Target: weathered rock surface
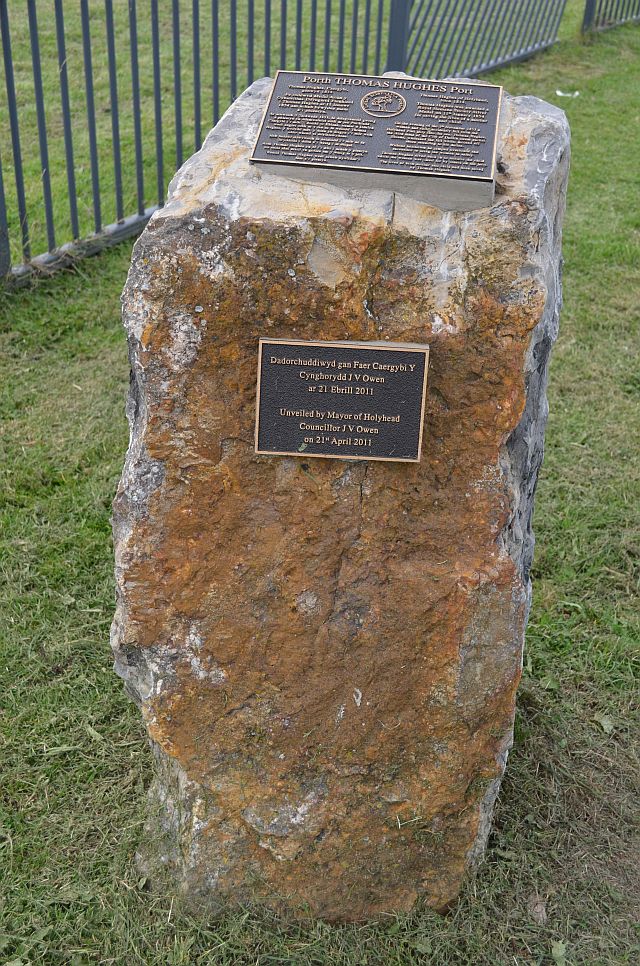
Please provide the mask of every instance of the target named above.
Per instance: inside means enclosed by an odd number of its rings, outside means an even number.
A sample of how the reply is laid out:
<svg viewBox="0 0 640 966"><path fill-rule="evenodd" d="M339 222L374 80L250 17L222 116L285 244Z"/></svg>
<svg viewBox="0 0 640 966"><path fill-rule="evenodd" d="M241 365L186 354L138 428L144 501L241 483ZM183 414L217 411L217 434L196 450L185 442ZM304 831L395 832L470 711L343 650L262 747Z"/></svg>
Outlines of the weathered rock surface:
<svg viewBox="0 0 640 966"><path fill-rule="evenodd" d="M504 98L499 149L499 183L493 208L463 214L447 213L386 192L348 193L336 187L305 185L255 170L247 161L271 82L262 79L241 97L173 181L167 206L156 214L137 244L124 296L124 319L131 351L130 445L114 508L118 603L112 634L117 670L144 715L156 759L155 804L143 849L149 870L166 869L184 895L210 903L257 898L332 919L358 919L408 909L420 895L438 909L450 903L483 850L511 739L528 604L533 494L543 451L548 357L559 324L561 227L569 156L569 132L562 112L532 97ZM423 458L419 465L255 456L252 450L258 339L262 337L430 343L431 357Z"/></svg>

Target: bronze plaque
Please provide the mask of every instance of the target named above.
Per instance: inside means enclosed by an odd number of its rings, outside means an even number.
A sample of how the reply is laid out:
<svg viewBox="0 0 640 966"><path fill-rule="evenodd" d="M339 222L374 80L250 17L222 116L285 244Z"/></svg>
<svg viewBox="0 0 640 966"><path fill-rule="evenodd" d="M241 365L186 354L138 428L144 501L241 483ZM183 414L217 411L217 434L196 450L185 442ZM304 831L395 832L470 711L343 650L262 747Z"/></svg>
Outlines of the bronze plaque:
<svg viewBox="0 0 640 966"><path fill-rule="evenodd" d="M309 342L294 340L260 339L259 346L255 449L258 454L419 462L421 454L429 347L424 345L368 342Z"/></svg>
<svg viewBox="0 0 640 966"><path fill-rule="evenodd" d="M465 81L426 80L404 77L278 71L250 161L269 164L445 177L476 181L494 181L497 132L502 87Z"/></svg>

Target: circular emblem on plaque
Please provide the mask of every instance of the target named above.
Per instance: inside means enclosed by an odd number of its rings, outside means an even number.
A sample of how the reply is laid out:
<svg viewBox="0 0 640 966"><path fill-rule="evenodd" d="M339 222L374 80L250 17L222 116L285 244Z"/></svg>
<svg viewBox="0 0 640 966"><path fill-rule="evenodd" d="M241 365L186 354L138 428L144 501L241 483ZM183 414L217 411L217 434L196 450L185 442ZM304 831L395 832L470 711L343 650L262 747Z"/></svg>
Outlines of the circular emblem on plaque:
<svg viewBox="0 0 640 966"><path fill-rule="evenodd" d="M361 98L361 108L368 114L375 117L389 118L399 115L406 109L407 103L404 97L400 94L392 91L382 90L382 91L370 91Z"/></svg>

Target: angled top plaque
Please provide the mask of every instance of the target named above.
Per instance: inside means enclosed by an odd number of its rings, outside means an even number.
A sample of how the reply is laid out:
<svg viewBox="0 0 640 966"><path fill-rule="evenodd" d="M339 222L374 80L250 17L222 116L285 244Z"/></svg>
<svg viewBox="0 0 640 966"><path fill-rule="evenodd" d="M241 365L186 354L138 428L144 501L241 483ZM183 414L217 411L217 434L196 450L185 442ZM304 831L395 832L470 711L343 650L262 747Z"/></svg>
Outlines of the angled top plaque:
<svg viewBox="0 0 640 966"><path fill-rule="evenodd" d="M398 190L444 208L468 208L491 204L494 189L499 116L502 87L467 81L447 81L387 76L278 71L251 157L252 163L301 180L328 181L345 187Z"/></svg>

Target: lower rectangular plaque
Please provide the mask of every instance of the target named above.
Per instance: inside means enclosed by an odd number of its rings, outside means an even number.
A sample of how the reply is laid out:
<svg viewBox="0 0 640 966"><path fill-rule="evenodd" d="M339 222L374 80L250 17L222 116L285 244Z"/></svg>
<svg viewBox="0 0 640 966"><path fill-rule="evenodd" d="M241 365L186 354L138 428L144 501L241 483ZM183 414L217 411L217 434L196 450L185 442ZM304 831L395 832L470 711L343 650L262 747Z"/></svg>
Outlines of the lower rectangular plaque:
<svg viewBox="0 0 640 966"><path fill-rule="evenodd" d="M261 454L419 462L421 454L429 349L426 345L368 342L310 342L294 340L259 339L259 350L255 440L255 452Z"/></svg>

